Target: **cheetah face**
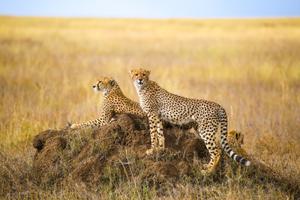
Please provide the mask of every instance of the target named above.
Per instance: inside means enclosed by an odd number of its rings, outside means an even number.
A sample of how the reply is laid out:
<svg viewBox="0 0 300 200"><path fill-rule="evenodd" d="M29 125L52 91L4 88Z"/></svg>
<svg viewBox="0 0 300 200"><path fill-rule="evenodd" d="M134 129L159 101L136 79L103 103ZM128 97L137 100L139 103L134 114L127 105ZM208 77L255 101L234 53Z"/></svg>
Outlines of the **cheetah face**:
<svg viewBox="0 0 300 200"><path fill-rule="evenodd" d="M229 132L228 133L227 138L229 142L230 140L232 144L236 144L238 146L242 146L240 145L244 144L244 134L243 134L240 132L233 130Z"/></svg>
<svg viewBox="0 0 300 200"><path fill-rule="evenodd" d="M101 92L105 95L107 95L113 88L117 87L117 84L115 80L111 78L107 77L104 77L100 79L96 84L92 86L95 92Z"/></svg>
<svg viewBox="0 0 300 200"><path fill-rule="evenodd" d="M136 88L140 89L144 87L148 83L149 79L150 71L140 68L141 69L134 69L130 71L131 77L133 81Z"/></svg>

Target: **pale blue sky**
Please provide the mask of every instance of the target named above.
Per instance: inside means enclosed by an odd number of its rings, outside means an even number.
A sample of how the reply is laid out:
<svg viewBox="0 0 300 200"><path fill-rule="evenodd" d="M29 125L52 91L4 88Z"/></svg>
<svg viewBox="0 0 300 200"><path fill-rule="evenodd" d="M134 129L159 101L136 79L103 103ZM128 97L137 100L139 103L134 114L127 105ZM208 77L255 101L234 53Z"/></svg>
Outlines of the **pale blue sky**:
<svg viewBox="0 0 300 200"><path fill-rule="evenodd" d="M295 17L300 16L300 0L180 0L182 1L176 0L0 0L0 15L36 16L56 16L79 17L109 17L144 18L213 18L260 17Z"/></svg>

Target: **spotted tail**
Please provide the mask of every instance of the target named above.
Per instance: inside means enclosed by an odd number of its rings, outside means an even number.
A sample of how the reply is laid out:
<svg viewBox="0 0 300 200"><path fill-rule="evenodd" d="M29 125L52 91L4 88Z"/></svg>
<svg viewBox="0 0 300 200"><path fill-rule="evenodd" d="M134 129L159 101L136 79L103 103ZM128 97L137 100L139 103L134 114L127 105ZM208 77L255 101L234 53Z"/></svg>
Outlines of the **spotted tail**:
<svg viewBox="0 0 300 200"><path fill-rule="evenodd" d="M243 165L248 166L252 163L250 161L246 159L241 156L237 155L231 148L228 143L227 138L227 131L228 127L227 116L226 112L222 107L219 111L220 126L221 134L221 143L222 149L226 152L228 156L237 162Z"/></svg>

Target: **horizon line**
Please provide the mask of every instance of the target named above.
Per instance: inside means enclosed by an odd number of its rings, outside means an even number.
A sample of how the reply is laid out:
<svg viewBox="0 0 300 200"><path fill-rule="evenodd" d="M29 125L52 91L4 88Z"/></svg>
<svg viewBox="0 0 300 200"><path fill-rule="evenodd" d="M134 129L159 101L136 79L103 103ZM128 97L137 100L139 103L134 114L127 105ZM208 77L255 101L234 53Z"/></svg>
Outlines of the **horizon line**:
<svg viewBox="0 0 300 200"><path fill-rule="evenodd" d="M1 14L0 12L0 17L5 17L26 18L53 18L72 19L116 19L141 20L237 20L241 19L245 20L266 19L300 19L300 15L298 16L250 16L230 17L124 17L104 16L83 16L78 15L78 16L73 15L75 16L68 15L70 16L62 15L21 15Z"/></svg>

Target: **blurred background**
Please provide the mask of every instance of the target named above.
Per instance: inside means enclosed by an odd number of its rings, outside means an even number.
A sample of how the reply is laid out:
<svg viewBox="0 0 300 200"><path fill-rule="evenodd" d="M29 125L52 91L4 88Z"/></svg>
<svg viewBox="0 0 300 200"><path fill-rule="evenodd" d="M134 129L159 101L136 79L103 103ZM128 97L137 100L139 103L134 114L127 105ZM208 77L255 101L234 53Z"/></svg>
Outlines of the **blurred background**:
<svg viewBox="0 0 300 200"><path fill-rule="evenodd" d="M132 99L138 100L128 73L132 67L143 67L151 70L151 78L169 91L183 96L206 99L218 102L226 108L229 116L230 129L236 129L245 134L245 149L280 170L287 170L291 176L300 173L300 94L300 1L293 0L245 1L232 0L228 1L215 0L211 1L97 1L93 0L83 1L75 0L57 1L13 0L0 2L0 123L0 147L17 156L28 158L27 162L31 162L27 154L32 151L31 140L39 131L64 127L67 121L79 122L97 117L102 95L93 93L91 86L101 76L111 76L115 78L126 95Z"/></svg>

